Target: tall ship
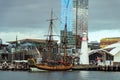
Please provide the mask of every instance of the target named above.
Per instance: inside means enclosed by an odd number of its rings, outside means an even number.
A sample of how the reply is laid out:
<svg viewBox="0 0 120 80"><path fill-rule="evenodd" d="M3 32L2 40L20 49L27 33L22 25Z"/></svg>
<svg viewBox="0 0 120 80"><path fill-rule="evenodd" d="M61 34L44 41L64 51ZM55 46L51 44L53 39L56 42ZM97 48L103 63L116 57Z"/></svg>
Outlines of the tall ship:
<svg viewBox="0 0 120 80"><path fill-rule="evenodd" d="M40 55L40 59L39 63L35 63L37 62L33 59L32 59L34 63L34 65L37 69L51 71L66 71L72 69L73 65L72 64L72 57L67 55L67 49L66 51L67 47L67 44L66 46L67 41L67 37L66 39L67 35L67 21L66 22L64 29L64 37L63 35L64 39L62 43L63 43L62 49L63 47L64 53L63 55L59 54L53 54L52 52L53 44L52 44L54 40L53 39L52 28L53 30L52 24L53 26L53 19L54 21L53 16L53 11L51 11L51 16L50 21L49 32L46 42L47 43L46 48L46 52L47 56L42 55L41 57ZM65 19L67 20L67 18Z"/></svg>

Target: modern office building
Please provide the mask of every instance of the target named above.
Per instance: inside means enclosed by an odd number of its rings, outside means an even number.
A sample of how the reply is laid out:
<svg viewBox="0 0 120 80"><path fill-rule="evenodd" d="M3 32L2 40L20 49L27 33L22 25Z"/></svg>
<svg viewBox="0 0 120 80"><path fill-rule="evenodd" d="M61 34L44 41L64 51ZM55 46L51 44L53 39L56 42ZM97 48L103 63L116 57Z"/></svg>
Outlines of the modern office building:
<svg viewBox="0 0 120 80"><path fill-rule="evenodd" d="M73 3L73 0L61 0L61 30L64 30L64 28L66 21L67 20L67 31L72 31L72 18L73 14L72 16L73 11L72 13L72 9L73 5L72 7ZM67 18L67 19L66 19L66 18Z"/></svg>
<svg viewBox="0 0 120 80"><path fill-rule="evenodd" d="M92 42L88 43L88 46L90 50L100 49L100 43L96 41L90 41Z"/></svg>
<svg viewBox="0 0 120 80"><path fill-rule="evenodd" d="M72 29L72 24L73 20L72 22L73 18L72 20L73 16L72 18L73 14L72 16L73 10L73 0L61 0L61 29L60 33L61 37L60 38L60 42L62 43L64 38L63 39L64 33L64 31L65 27L64 29L66 22L67 24L67 30L66 35L67 33L66 37L67 35L67 42L66 40L67 44L67 47L71 47L69 46L73 45L74 41L73 42L73 38L72 34L73 36ZM61 45L62 45L63 44L61 44Z"/></svg>
<svg viewBox="0 0 120 80"><path fill-rule="evenodd" d="M72 45L71 44L75 47L77 44L77 47L81 48L80 47L82 39L82 35L83 31L89 32L88 31L88 0L61 0L61 22L62 20L61 29L61 34L62 36L62 32L63 32L66 21L66 16L67 18L67 31L68 41L68 45ZM62 38L61 36L61 40L62 42Z"/></svg>

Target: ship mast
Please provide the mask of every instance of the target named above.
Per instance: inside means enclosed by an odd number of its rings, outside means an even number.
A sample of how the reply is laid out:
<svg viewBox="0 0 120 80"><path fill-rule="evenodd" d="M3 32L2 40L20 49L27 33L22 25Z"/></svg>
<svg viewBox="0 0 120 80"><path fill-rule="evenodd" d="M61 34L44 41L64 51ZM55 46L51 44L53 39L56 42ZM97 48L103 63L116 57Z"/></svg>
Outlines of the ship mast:
<svg viewBox="0 0 120 80"><path fill-rule="evenodd" d="M66 48L67 50L67 18L66 16L66 21L64 29L64 40L63 44L64 48L64 62L66 60L67 52Z"/></svg>
<svg viewBox="0 0 120 80"><path fill-rule="evenodd" d="M50 31L48 37L49 35L48 40L48 59L50 59L51 53L51 44L53 39L52 35L52 31L53 19L54 21L53 16L53 11L51 9L51 15L50 22L50 26L49 27Z"/></svg>
<svg viewBox="0 0 120 80"><path fill-rule="evenodd" d="M53 40L53 20L57 20L55 19L53 19L53 10L51 10L51 18L49 19L50 23L49 28L49 32L47 41L48 47L47 45L48 51L47 50L48 54L48 58L50 61L51 55L51 51L52 45L51 47ZM54 36L55 36L55 35L54 34Z"/></svg>
<svg viewBox="0 0 120 80"><path fill-rule="evenodd" d="M18 47L18 38L16 34L16 50Z"/></svg>
<svg viewBox="0 0 120 80"><path fill-rule="evenodd" d="M77 20L78 16L78 0L76 0L76 41L75 42L76 46L74 47L76 47L76 51L77 51L78 41L78 35L77 37L78 33L77 31L78 27L77 29L78 24Z"/></svg>
<svg viewBox="0 0 120 80"><path fill-rule="evenodd" d="M64 59L62 60L66 61L67 51L67 14L66 12L66 16L65 20L66 20L64 29L64 33L63 37L64 36L63 40L63 44L64 48L63 46L64 50ZM69 4L69 0L68 0L66 4L66 11L68 8Z"/></svg>

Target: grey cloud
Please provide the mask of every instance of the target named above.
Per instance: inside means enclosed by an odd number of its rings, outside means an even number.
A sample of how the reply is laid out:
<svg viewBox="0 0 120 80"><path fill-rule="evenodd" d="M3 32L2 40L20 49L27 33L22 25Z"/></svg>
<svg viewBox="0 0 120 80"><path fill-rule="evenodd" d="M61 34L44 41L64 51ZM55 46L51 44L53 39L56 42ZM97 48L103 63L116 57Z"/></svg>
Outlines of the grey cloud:
<svg viewBox="0 0 120 80"><path fill-rule="evenodd" d="M61 2L60 1L62 0L0 0L0 31L22 31L20 32L28 31L32 31L33 29L37 31L44 30L49 26L49 22L46 20L50 18L50 12L53 7L54 13L58 16L54 16L60 18ZM120 5L120 0L89 0L89 12L88 17L89 15L88 23L89 21L88 27L89 25L89 31L93 31L107 29L119 29L120 23L120 13L119 9ZM60 28L60 26L59 22L56 21L54 24L58 27Z"/></svg>
<svg viewBox="0 0 120 80"><path fill-rule="evenodd" d="M59 0L58 1L56 0L0 0L0 27L2 31L6 29L10 31L15 30L19 30L23 31L25 27L27 31L28 30L31 30L36 28L37 29L44 29L49 26L49 22L47 22L47 19L51 18L50 17L50 12L53 7L54 12L56 13L59 18L60 14L60 4ZM53 4L54 3L56 4Z"/></svg>
<svg viewBox="0 0 120 80"><path fill-rule="evenodd" d="M119 9L120 5L118 4L120 4L120 0L90 0L89 3L89 31L101 30L106 29L120 29L119 27L120 25L120 14L119 16L120 12Z"/></svg>

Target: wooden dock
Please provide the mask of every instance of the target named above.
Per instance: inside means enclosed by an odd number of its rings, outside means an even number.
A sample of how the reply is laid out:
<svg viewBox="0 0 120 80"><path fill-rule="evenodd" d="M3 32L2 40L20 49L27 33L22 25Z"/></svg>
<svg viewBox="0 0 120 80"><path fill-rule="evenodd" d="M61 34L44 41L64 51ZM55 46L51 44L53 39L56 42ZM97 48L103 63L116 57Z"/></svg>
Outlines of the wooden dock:
<svg viewBox="0 0 120 80"><path fill-rule="evenodd" d="M82 70L91 71L117 71L115 72L120 71L120 65L108 66L110 65L99 66L101 65L74 65L72 69L72 71L80 70L78 71ZM0 70L7 71L7 70L16 71L29 71L30 69L29 65L24 65L19 64L15 65L7 65L9 66L0 65Z"/></svg>
<svg viewBox="0 0 120 80"><path fill-rule="evenodd" d="M115 65L113 66L103 65L105 66L95 65L77 65L73 66L72 70L82 70L95 71L120 71L120 66Z"/></svg>
<svg viewBox="0 0 120 80"><path fill-rule="evenodd" d="M29 69L29 65L27 64L9 64L5 65L7 64L3 65L4 64L0 65L0 70L7 71L7 70L16 71L28 71Z"/></svg>

